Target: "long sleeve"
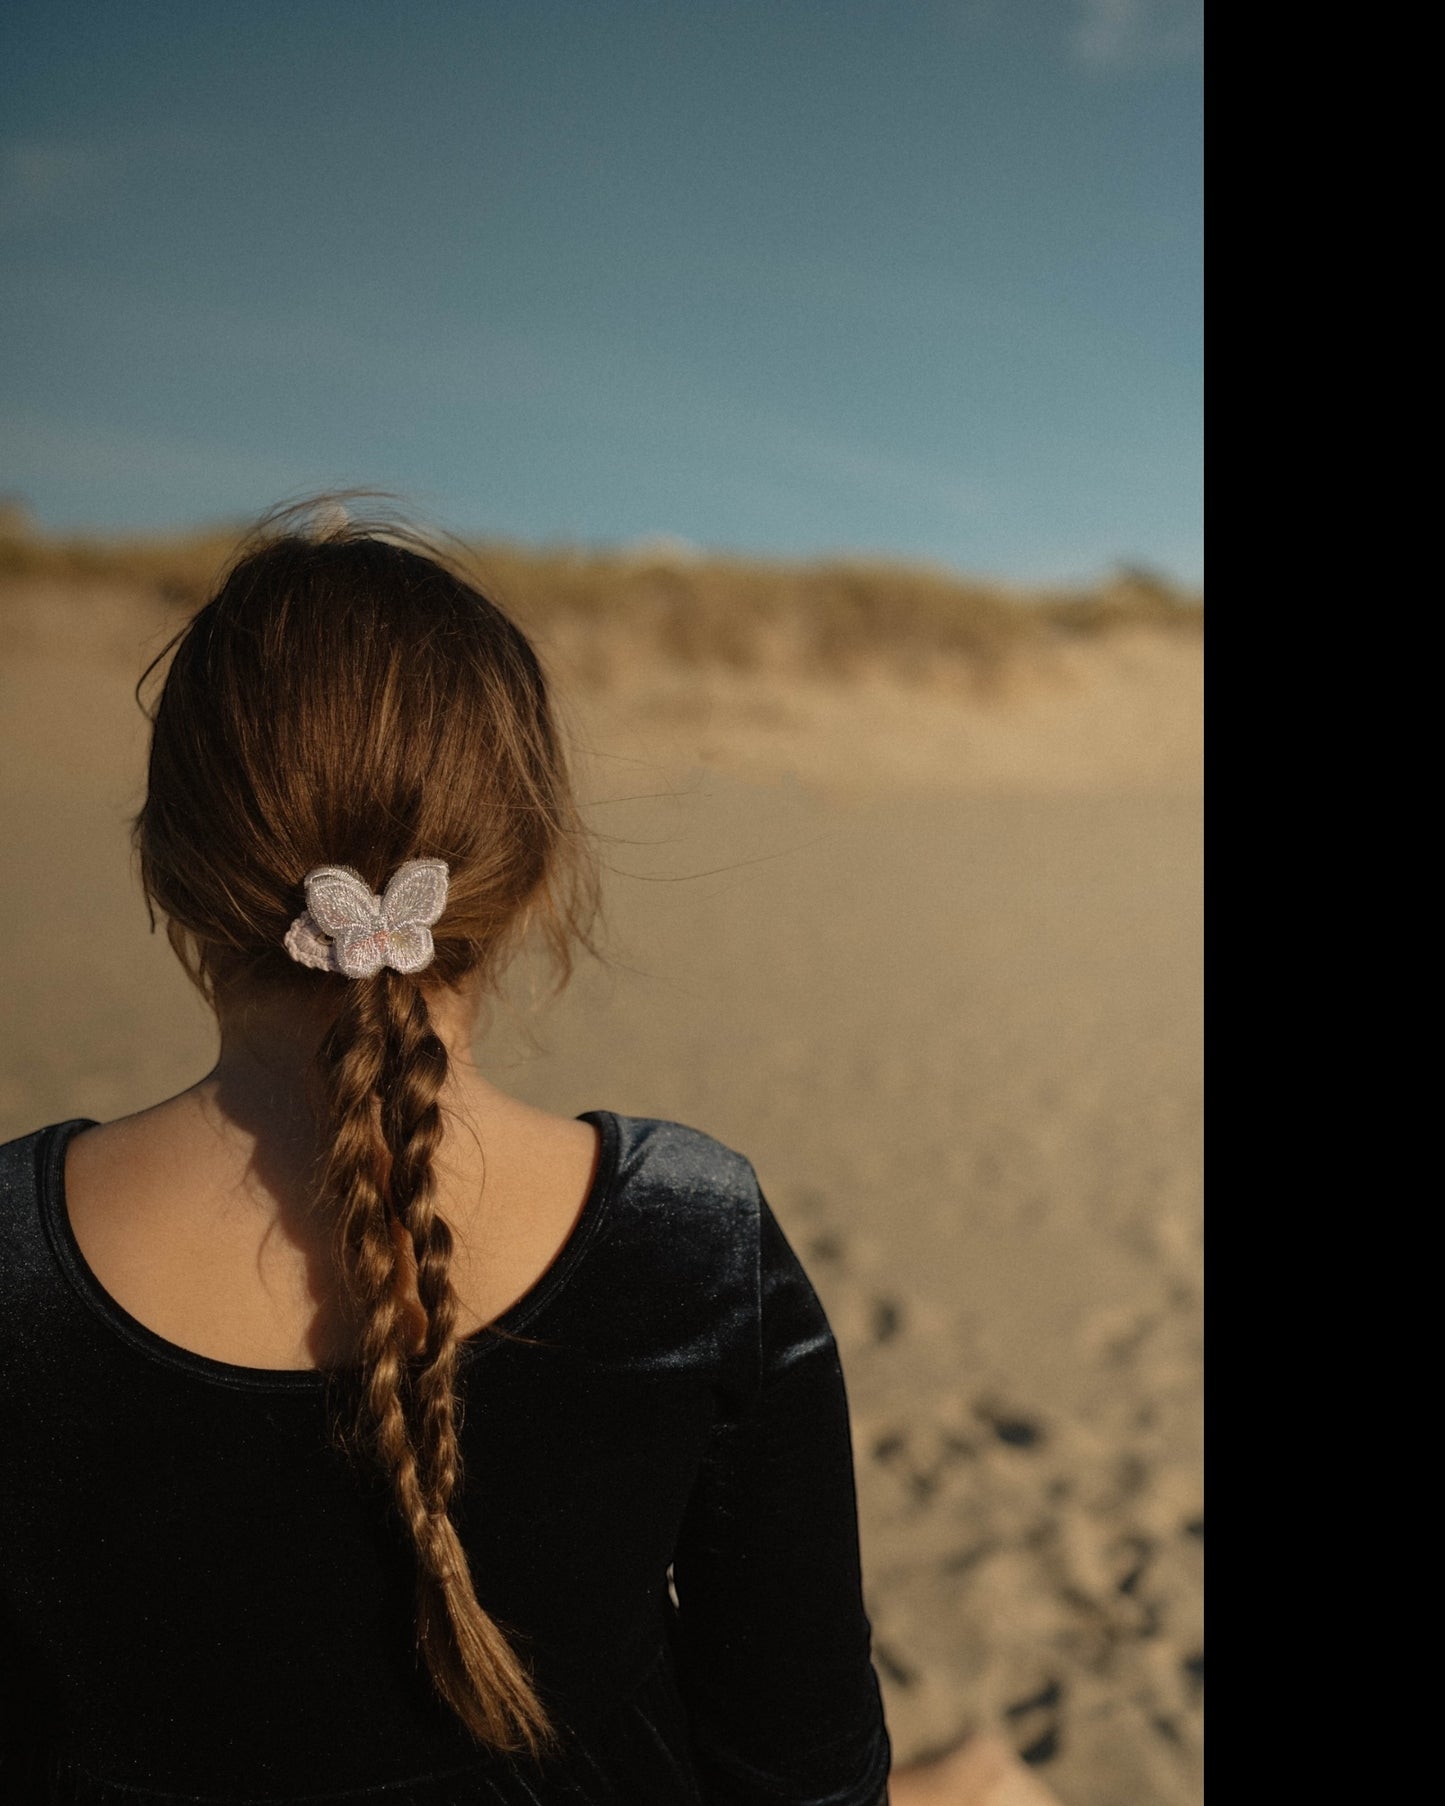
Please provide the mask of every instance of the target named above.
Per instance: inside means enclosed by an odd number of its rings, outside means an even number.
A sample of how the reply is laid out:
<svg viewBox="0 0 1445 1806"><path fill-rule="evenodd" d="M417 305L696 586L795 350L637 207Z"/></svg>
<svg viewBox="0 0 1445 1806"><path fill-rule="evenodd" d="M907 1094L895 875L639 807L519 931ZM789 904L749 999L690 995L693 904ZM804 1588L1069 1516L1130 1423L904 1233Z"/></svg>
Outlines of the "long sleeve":
<svg viewBox="0 0 1445 1806"><path fill-rule="evenodd" d="M712 1806L872 1806L885 1799L890 1750L862 1598L855 1485L847 1397L837 1348L822 1305L765 1199L760 1198L757 1307L758 1383L749 1407L717 1427L685 1517L674 1561L679 1671Z"/></svg>

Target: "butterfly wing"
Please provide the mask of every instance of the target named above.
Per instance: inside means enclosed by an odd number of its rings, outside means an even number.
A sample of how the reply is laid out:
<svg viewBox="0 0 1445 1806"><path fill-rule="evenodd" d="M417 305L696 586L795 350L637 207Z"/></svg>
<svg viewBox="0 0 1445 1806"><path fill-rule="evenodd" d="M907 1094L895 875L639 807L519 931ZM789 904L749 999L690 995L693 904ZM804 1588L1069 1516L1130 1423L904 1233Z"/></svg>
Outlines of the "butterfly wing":
<svg viewBox="0 0 1445 1806"><path fill-rule="evenodd" d="M332 951L337 968L348 978L365 978L374 974L388 961L389 937L386 932L369 923L359 928L342 930L333 938Z"/></svg>
<svg viewBox="0 0 1445 1806"><path fill-rule="evenodd" d="M322 866L312 870L305 880L308 909L316 924L334 939L348 932L374 931L380 909L378 901L358 873L348 867Z"/></svg>
<svg viewBox="0 0 1445 1806"><path fill-rule="evenodd" d="M434 955L434 943L430 929L421 923L405 923L386 932L387 949L386 962L397 971L408 974L419 971L431 963Z"/></svg>
<svg viewBox="0 0 1445 1806"><path fill-rule="evenodd" d="M381 912L387 929L392 932L407 927L426 927L438 920L445 906L448 888L448 868L444 861L433 859L407 861L400 866L388 884L382 901ZM428 933L425 939L430 959L431 938Z"/></svg>

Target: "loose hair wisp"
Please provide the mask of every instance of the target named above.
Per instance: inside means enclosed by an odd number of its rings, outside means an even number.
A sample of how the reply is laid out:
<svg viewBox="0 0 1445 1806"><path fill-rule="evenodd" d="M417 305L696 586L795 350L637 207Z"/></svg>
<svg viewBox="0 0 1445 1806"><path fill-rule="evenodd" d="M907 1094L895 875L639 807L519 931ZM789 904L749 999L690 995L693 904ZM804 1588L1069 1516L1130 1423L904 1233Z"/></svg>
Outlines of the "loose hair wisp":
<svg viewBox="0 0 1445 1806"><path fill-rule="evenodd" d="M214 1007L261 990L290 990L321 1017L316 1092L326 1131L316 1202L331 1226L343 1300L359 1325L354 1432L379 1465L415 1551L417 1644L439 1693L485 1746L542 1754L555 1735L523 1661L479 1603L451 1511L460 1476L457 1403L458 1303L449 1275L453 1236L433 1197L448 1053L432 1027L425 987L499 977L526 919L536 920L564 979L595 911L595 872L577 813L542 671L529 641L507 615L433 553L396 530L342 522L308 533L289 518L253 543L166 652L174 652L153 716L147 797L133 827L146 897L191 977ZM388 957L374 957L342 921L330 970L323 952L301 962L286 942L307 902L307 874L341 868L380 910L393 875L410 861L441 870L445 908L427 925L430 958L416 970L416 923L378 913L366 926Z"/></svg>

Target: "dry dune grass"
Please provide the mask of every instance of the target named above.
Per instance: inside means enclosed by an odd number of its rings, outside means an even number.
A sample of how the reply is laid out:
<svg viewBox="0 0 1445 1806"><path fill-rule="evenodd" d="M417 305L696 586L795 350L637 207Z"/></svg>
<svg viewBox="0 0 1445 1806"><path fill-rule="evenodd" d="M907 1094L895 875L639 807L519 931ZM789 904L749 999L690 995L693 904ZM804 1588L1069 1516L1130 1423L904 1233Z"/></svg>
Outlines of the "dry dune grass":
<svg viewBox="0 0 1445 1806"><path fill-rule="evenodd" d="M606 687L641 656L678 666L836 678L878 674L908 683L942 682L988 691L1018 662L1070 643L1145 628L1196 637L1202 628L1203 602L1147 572L1126 570L1083 589L1025 591L924 566L855 559L800 563L699 555L665 542L614 552L480 543L456 546L460 559L529 629L564 647L582 680ZM239 534L225 527L166 538L65 538L40 535L13 509L0 518L0 580L128 587L148 592L180 615L202 601L234 548Z"/></svg>

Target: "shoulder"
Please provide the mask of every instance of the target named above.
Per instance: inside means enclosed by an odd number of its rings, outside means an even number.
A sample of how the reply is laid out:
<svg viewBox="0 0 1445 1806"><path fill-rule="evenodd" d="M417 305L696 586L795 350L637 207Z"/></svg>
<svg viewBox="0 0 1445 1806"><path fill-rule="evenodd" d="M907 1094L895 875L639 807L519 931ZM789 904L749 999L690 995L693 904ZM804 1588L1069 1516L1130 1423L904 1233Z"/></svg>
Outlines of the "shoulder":
<svg viewBox="0 0 1445 1806"><path fill-rule="evenodd" d="M89 1124L86 1118L46 1126L0 1145L0 1302L7 1325L15 1321L14 1312L19 1296L34 1286L42 1276L52 1276L53 1265L44 1217L44 1203L60 1181L60 1162L71 1133Z"/></svg>
<svg viewBox="0 0 1445 1806"><path fill-rule="evenodd" d="M8 1174L34 1158L35 1151L42 1139L54 1129L63 1125L55 1124L39 1128L0 1144L0 1170Z"/></svg>
<svg viewBox="0 0 1445 1806"><path fill-rule="evenodd" d="M590 1117L602 1131L607 1195L602 1211L608 1255L625 1270L627 1286L640 1288L642 1296L668 1295L679 1302L692 1299L705 1316L708 1300L730 1299L736 1312L747 1318L756 1308L761 1218L765 1210L754 1169L744 1156L703 1132L675 1122L595 1111Z"/></svg>
<svg viewBox="0 0 1445 1806"><path fill-rule="evenodd" d="M51 1124L0 1144L0 1209L8 1218L18 1209L29 1209L42 1186L41 1166L48 1155L69 1137L64 1133L86 1125L78 1119L73 1122Z"/></svg>
<svg viewBox="0 0 1445 1806"><path fill-rule="evenodd" d="M705 1132L674 1121L597 1112L592 1114L606 1132L609 1123L616 1138L613 1156L614 1185L619 1195L643 1207L666 1208L694 1219L709 1215L729 1220L749 1216L756 1220L761 1197L756 1173L748 1158Z"/></svg>
<svg viewBox="0 0 1445 1806"><path fill-rule="evenodd" d="M682 1242L716 1264L715 1273L728 1268L749 1285L760 1306L772 1299L793 1297L804 1314L822 1314L811 1280L761 1188L755 1169L747 1157L704 1132L667 1120L610 1116L617 1138L613 1208L652 1232L671 1225L678 1233L658 1238L673 1245ZM597 1112L594 1121L609 1115Z"/></svg>
<svg viewBox="0 0 1445 1806"><path fill-rule="evenodd" d="M591 1118L616 1136L610 1207L610 1248L604 1255L611 1298L635 1300L638 1319L650 1320L659 1298L678 1332L707 1344L737 1399L751 1398L766 1371L783 1371L803 1361L837 1366L836 1344L821 1300L762 1190L750 1159L708 1134L674 1121L594 1113Z"/></svg>
<svg viewBox="0 0 1445 1806"><path fill-rule="evenodd" d="M607 1299L600 1334L643 1350L660 1374L708 1378L736 1411L754 1394L758 1382L761 1231L766 1209L754 1170L745 1156L706 1133L675 1121L589 1112L604 1138L600 1173L606 1184L593 1219L585 1297ZM665 1361L655 1359L659 1336L670 1350Z"/></svg>

